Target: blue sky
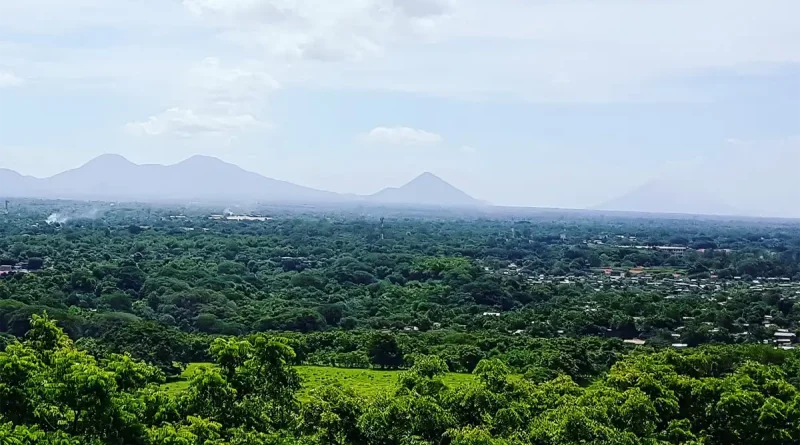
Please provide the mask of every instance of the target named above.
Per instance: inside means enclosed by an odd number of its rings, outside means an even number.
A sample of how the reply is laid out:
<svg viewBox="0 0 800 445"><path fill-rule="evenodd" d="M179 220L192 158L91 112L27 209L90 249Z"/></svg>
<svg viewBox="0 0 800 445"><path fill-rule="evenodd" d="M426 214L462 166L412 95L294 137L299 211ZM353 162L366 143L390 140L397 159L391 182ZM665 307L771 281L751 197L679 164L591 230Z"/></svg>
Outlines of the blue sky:
<svg viewBox="0 0 800 445"><path fill-rule="evenodd" d="M388 185L398 185L425 171L433 172L475 196L497 204L581 208L595 205L649 181L664 177L712 189L730 203L752 214L786 214L781 206L800 185L788 166L800 162L800 5L795 0L674 0L670 2L549 0L180 0L29 0L25 2L0 2L0 166L40 177L78 166L101 153L119 153L138 163L173 163L195 154L213 155L271 177L341 192L370 193Z"/></svg>

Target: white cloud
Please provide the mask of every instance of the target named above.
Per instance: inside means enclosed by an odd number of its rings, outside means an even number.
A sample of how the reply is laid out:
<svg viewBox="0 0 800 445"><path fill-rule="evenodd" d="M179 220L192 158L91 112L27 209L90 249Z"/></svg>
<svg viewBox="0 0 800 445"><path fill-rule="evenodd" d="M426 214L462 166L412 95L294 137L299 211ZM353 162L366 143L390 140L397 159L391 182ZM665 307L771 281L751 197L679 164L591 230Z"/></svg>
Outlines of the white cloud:
<svg viewBox="0 0 800 445"><path fill-rule="evenodd" d="M130 134L141 136L159 136L172 134L184 137L190 137L200 135L221 135L255 127L262 127L267 125L249 114L239 115L226 115L198 114L189 109L172 108L153 116L144 121L127 123L126 129Z"/></svg>
<svg viewBox="0 0 800 445"><path fill-rule="evenodd" d="M21 78L10 72L0 71L0 88L5 88L16 87L20 86L24 84L24 79Z"/></svg>
<svg viewBox="0 0 800 445"><path fill-rule="evenodd" d="M742 140L738 138L731 137L726 139L726 143L730 145L743 145L747 144L747 141Z"/></svg>
<svg viewBox="0 0 800 445"><path fill-rule="evenodd" d="M465 153L472 154L476 153L477 151L477 149L475 147L467 145L465 145L461 147L461 151Z"/></svg>
<svg viewBox="0 0 800 445"><path fill-rule="evenodd" d="M159 136L173 134L185 137L203 135L225 135L232 136L239 132L254 129L266 129L271 127L270 123L257 116L263 113L270 94L280 88L280 84L256 65L247 66L225 67L218 58L207 58L189 69L183 83L185 89L178 94L174 100L182 104L166 110L143 121L128 123L125 128L129 134L144 136Z"/></svg>
<svg viewBox="0 0 800 445"><path fill-rule="evenodd" d="M4 30L42 35L51 35L74 31L86 28L106 28L105 31L124 30L142 27L154 28L167 26L178 27L186 26L176 12L183 12L183 8L179 5L161 0L118 0L114 1L104 0L27 0L23 1L0 1L0 29Z"/></svg>
<svg viewBox="0 0 800 445"><path fill-rule="evenodd" d="M800 15L800 2L793 0L679 0L664 2L621 0L520 1L516 0L189 0L170 2L155 0L72 0L29 0L24 2L0 1L0 28L34 35L68 33L98 42L97 29L112 36L111 44L77 48L67 43L45 48L46 44L30 45L29 39L19 39L24 49L12 56L19 61L11 65L0 47L0 57L8 67L36 74L36 78L115 86L149 82L163 73L174 72L175 60L203 57L210 52L229 55L230 60L254 58L270 67L269 72L287 86L389 90L473 98L500 97L537 101L576 102L653 100L680 101L704 99L717 90L690 85L687 78L736 73L770 75L770 70L800 64L800 32L793 18ZM285 75L275 71L286 67L287 56L293 68ZM167 90L173 86L166 80L161 88Z"/></svg>
<svg viewBox="0 0 800 445"><path fill-rule="evenodd" d="M430 146L439 144L444 141L441 135L418 129L407 127L376 127L368 133L358 137L364 143L378 145L417 146Z"/></svg>
<svg viewBox="0 0 800 445"><path fill-rule="evenodd" d="M800 64L800 31L792 17L800 15L800 3L792 0L767 0L755 3L749 0L683 0L667 2L641 2L637 0L573 1L463 0L451 8L446 17L435 27L434 40L423 45L406 38L386 47L386 56L353 67L331 68L323 75L310 80L325 87L392 90L482 99L497 96L525 100L550 102L697 101L712 97L717 91L690 84L697 78L756 72L758 67L768 67L767 71Z"/></svg>
<svg viewBox="0 0 800 445"><path fill-rule="evenodd" d="M281 87L280 83L258 67L250 67L240 66L229 68L223 66L218 58L208 57L199 64L189 69L186 80L186 84L192 95L203 95L202 99L214 104L226 106L241 106L246 103L258 102L265 96Z"/></svg>
<svg viewBox="0 0 800 445"><path fill-rule="evenodd" d="M427 18L448 15L456 6L456 0L396 0L392 2L393 6L404 12L408 17L419 18Z"/></svg>
<svg viewBox="0 0 800 445"><path fill-rule="evenodd" d="M362 60L367 57L382 54L384 46L396 39L426 34L449 15L455 6L455 0L342 0L334 2L311 0L288 1L284 0L183 0L183 4L192 14L219 29L223 36L235 42L249 46L256 44L266 49L270 54L292 58L328 61L341 60Z"/></svg>

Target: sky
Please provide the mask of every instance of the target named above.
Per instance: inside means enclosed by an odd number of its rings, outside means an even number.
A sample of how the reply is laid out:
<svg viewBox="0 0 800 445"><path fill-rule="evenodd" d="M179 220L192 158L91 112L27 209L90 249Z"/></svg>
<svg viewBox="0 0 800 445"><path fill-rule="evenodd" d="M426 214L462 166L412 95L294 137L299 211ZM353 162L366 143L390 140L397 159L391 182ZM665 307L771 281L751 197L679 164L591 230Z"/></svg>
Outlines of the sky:
<svg viewBox="0 0 800 445"><path fill-rule="evenodd" d="M211 155L270 177L337 192L368 193L403 183L428 170L476 197L499 205L589 208L653 180L665 179L708 189L747 214L799 216L800 161L800 3L794 0L277 0L0 0L0 166L42 178L80 165L103 153L118 153L137 163L173 164L196 154Z"/></svg>

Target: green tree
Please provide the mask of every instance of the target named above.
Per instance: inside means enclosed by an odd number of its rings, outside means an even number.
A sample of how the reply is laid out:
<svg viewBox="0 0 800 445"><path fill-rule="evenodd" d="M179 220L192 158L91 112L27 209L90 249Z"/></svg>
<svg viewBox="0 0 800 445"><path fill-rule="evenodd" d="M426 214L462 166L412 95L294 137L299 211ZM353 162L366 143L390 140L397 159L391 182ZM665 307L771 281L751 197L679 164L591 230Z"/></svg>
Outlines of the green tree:
<svg viewBox="0 0 800 445"><path fill-rule="evenodd" d="M368 348L368 353L373 364L381 368L395 369L400 367L404 364L402 351L395 337L390 334L376 334L371 339Z"/></svg>

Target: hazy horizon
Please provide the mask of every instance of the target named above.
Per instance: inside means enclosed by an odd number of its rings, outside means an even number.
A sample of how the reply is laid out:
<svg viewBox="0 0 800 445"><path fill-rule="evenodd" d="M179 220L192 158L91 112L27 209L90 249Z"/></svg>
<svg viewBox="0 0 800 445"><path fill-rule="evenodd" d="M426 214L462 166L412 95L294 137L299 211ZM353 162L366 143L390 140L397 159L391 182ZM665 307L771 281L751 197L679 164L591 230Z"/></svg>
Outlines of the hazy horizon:
<svg viewBox="0 0 800 445"><path fill-rule="evenodd" d="M41 178L78 167L101 154L116 153L138 164L174 164L196 154L212 156L270 178L337 193L371 194L387 186L400 186L423 172L432 172L475 198L498 205L590 209L654 182L670 184L658 199L677 200L697 189L746 215L800 217L799 178L793 170L800 160L800 30L796 25L800 4L790 0L681 0L673 2L608 1L348 0L339 2L266 0L184 0L180 1L32 0L0 4L0 167Z"/></svg>
<svg viewBox="0 0 800 445"><path fill-rule="evenodd" d="M77 170L96 160L111 157L120 157L127 161L139 166L146 166L150 165L161 166L174 166L193 159L205 157L218 160L228 164L234 165L248 172L259 173L245 166L227 161L222 157L210 155L194 154L173 162L146 162L138 163L119 153L108 152L91 158L73 167L50 174L40 175L35 175L0 166L0 170L4 169L13 171L22 175L31 177L37 179L47 179L72 170ZM432 174L439 177L435 172L421 171L420 172L396 184L385 184L371 192L363 193L359 195L370 195L381 191L387 188L400 187L415 179L427 174ZM301 186L307 186L306 184L296 183ZM324 189L320 188L320 190L333 191ZM0 190L0 196L2 196L2 190ZM280 178L271 178L275 180Z"/></svg>

